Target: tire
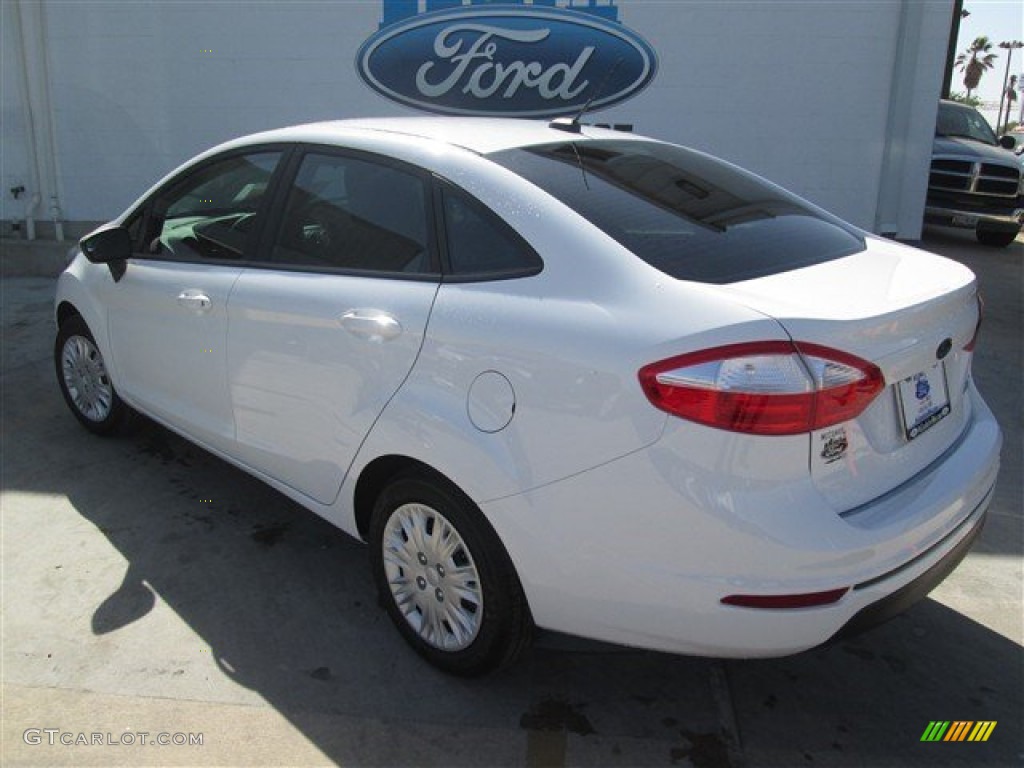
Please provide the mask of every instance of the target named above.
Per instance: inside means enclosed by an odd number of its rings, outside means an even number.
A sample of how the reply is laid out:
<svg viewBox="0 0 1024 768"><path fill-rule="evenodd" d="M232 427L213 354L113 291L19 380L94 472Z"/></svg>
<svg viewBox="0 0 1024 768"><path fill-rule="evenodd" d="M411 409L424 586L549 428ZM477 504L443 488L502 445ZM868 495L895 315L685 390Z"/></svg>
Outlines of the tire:
<svg viewBox="0 0 1024 768"><path fill-rule="evenodd" d="M84 320L78 314L66 319L58 331L54 351L54 358L57 380L66 403L73 414L86 429L98 435L110 435L118 431L124 424L128 408L116 393L99 349Z"/></svg>
<svg viewBox="0 0 1024 768"><path fill-rule="evenodd" d="M1016 238L1018 233L1011 231L1002 231L982 230L980 229L976 231L976 237L979 243L987 246L1000 248L1009 246Z"/></svg>
<svg viewBox="0 0 1024 768"><path fill-rule="evenodd" d="M525 596L508 554L478 508L460 491L447 483L422 474L406 474L395 479L377 499L370 525L370 561L381 602L405 640L426 660L446 673L471 678L512 663L529 643L533 628Z"/></svg>

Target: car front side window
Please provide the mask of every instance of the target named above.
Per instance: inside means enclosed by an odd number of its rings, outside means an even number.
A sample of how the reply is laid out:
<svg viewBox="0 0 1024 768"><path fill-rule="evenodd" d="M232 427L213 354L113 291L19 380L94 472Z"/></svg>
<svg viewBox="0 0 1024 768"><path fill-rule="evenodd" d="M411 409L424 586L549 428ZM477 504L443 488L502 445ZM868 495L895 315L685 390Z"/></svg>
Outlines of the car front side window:
<svg viewBox="0 0 1024 768"><path fill-rule="evenodd" d="M238 261L243 259L261 212L261 204L282 154L280 150L231 155L206 164L165 188L127 225L133 237L135 251L152 257L186 261Z"/></svg>

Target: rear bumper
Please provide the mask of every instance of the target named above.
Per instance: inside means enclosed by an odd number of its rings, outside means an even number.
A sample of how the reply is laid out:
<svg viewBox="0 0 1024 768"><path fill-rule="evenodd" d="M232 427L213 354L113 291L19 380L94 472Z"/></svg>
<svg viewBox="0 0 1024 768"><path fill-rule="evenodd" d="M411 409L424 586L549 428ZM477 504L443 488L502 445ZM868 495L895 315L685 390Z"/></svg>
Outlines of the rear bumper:
<svg viewBox="0 0 1024 768"><path fill-rule="evenodd" d="M847 622L832 639L839 640L859 634L900 614L926 596L948 576L952 573L964 558L983 530L989 498L986 497L979 513L971 516L946 539L959 540L942 558L910 582L883 598L862 609ZM854 586L854 591L865 589L888 577ZM890 576L896 576L899 571L906 570L904 566ZM941 544L946 545L945 539Z"/></svg>
<svg viewBox="0 0 1024 768"><path fill-rule="evenodd" d="M852 633L895 614L923 596L952 571L980 532L997 477L1001 435L989 409L972 389L973 413L959 441L930 467L879 501L845 518L831 509L807 477L781 477L777 468L793 463L782 456L756 467L715 431L684 424L653 446L567 480L528 493L481 505L515 562L536 622L540 627L625 645L705 656L760 657L787 655L821 645L841 632ZM806 594L838 589L850 588L837 602L819 607L773 610L721 604L724 596ZM786 440L771 443L777 455L791 450ZM791 449L806 456L807 443L796 438Z"/></svg>

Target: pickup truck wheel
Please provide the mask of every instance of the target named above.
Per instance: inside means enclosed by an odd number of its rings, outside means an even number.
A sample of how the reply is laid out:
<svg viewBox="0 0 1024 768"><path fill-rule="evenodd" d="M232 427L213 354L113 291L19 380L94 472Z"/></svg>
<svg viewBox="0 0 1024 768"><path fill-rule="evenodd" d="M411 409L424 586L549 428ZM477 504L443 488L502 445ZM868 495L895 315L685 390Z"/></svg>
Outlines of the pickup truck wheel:
<svg viewBox="0 0 1024 768"><path fill-rule="evenodd" d="M976 232L976 237L979 243L992 247L1006 247L1013 243L1017 236L1017 232L1007 231L991 231L978 229Z"/></svg>

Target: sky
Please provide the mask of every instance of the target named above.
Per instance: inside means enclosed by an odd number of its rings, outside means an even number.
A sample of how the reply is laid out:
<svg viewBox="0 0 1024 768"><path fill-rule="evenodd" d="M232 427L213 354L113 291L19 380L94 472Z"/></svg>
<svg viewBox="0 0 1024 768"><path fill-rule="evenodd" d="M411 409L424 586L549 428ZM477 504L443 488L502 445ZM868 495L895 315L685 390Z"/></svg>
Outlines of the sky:
<svg viewBox="0 0 1024 768"><path fill-rule="evenodd" d="M966 50L975 38L986 35L992 43L992 51L998 55L993 68L986 71L975 94L984 101L995 102L994 113L999 101L1007 63L1007 51L998 47L998 42L1018 40L1024 42L1024 3L1019 0L964 0L964 9L971 13L961 21L956 51L960 53ZM1024 74L1024 48L1013 51L1010 74L1016 74L1020 79ZM955 69L951 86L953 91L966 92L963 82L963 74ZM1019 100L1015 106L1021 106Z"/></svg>

